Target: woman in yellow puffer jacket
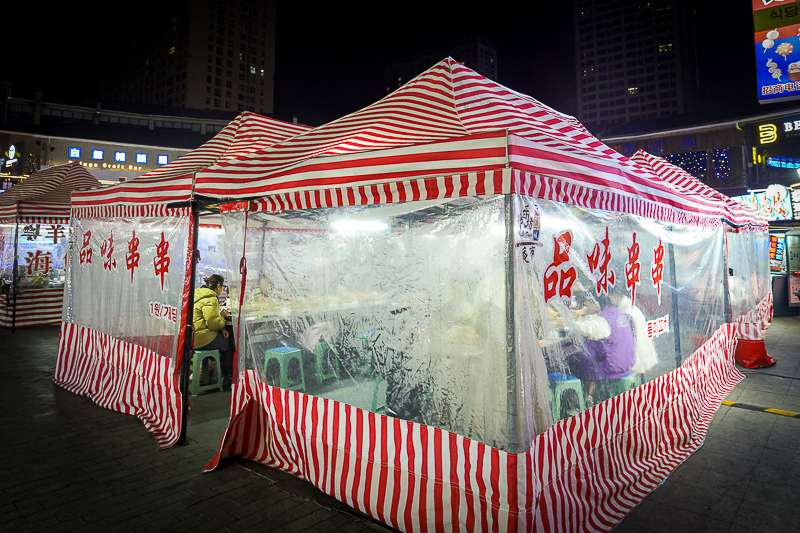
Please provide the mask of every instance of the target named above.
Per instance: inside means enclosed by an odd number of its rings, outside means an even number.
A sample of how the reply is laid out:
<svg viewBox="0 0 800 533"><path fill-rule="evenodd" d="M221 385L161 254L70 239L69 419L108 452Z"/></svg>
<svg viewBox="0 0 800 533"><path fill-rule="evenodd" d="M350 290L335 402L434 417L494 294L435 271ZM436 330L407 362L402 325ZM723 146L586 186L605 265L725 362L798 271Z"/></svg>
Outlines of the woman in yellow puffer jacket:
<svg viewBox="0 0 800 533"><path fill-rule="evenodd" d="M220 356L221 370L225 386L230 383L232 376L233 357L235 348L231 327L226 327L226 320L229 311L219 309L219 297L225 288L224 277L214 274L205 279L205 285L196 290L194 296L193 326L194 330L194 350L219 350Z"/></svg>

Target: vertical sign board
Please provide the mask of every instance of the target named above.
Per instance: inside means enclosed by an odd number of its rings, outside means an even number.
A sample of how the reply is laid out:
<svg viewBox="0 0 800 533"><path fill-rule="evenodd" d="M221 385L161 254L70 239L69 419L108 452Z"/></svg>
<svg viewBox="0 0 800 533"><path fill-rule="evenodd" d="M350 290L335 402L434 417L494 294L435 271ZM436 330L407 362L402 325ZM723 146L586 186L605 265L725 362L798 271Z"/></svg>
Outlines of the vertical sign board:
<svg viewBox="0 0 800 533"><path fill-rule="evenodd" d="M789 303L789 307L796 307L800 306L800 298L795 294L800 288L800 235L793 233L786 234L786 248L788 277Z"/></svg>
<svg viewBox="0 0 800 533"><path fill-rule="evenodd" d="M790 100L800 98L800 5L791 0L752 0L755 38L755 54L757 71L758 97L760 103Z"/></svg>

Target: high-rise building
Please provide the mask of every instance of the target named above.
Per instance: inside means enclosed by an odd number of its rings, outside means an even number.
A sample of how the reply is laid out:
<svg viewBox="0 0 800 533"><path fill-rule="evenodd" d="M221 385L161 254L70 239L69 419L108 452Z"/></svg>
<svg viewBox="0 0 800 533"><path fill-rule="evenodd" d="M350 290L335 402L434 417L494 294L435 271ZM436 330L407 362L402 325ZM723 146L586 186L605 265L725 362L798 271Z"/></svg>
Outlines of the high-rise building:
<svg viewBox="0 0 800 533"><path fill-rule="evenodd" d="M599 133L617 123L640 119L652 119L694 111L698 100L697 76L693 30L693 14L690 2L679 0L576 0L574 12L578 98L578 117L592 132Z"/></svg>
<svg viewBox="0 0 800 533"><path fill-rule="evenodd" d="M276 0L182 0L175 2L155 2L151 0L136 4L135 13L126 12L126 18L132 19L137 30L130 36L126 35L123 50L112 58L109 74L104 76L104 98L126 102L186 108L228 111L235 113L247 110L262 114L273 113L275 56Z"/></svg>

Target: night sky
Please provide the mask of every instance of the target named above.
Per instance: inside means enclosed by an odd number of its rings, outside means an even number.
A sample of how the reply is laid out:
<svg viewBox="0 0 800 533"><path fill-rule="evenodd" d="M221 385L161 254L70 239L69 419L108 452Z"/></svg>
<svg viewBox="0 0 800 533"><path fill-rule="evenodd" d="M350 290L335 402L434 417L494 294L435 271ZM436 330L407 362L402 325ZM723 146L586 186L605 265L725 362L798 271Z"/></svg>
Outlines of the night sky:
<svg viewBox="0 0 800 533"><path fill-rule="evenodd" d="M393 58L406 58L416 50L424 50L438 43L462 41L478 36L495 45L498 53L498 81L502 84L529 95L562 112L573 115L577 113L574 58L575 53L571 1L555 0L551 2L490 2L475 4L458 3L440 7L431 2L376 3L348 2L325 3L285 2L278 3L276 58L275 117L316 126L359 109L385 96L384 67ZM0 80L13 82L12 96L32 99L34 90L42 91L46 101L63 101L79 96L93 98L98 88L97 69L117 45L125 45L125 35L136 29L125 25L125 17L105 17L105 10L118 10L118 4L88 2L76 4L55 3L41 16L19 16L3 30L6 66ZM697 1L697 43L699 62L701 106L704 110L727 109L734 117L775 110L769 105L759 105L756 100L752 12L747 2Z"/></svg>

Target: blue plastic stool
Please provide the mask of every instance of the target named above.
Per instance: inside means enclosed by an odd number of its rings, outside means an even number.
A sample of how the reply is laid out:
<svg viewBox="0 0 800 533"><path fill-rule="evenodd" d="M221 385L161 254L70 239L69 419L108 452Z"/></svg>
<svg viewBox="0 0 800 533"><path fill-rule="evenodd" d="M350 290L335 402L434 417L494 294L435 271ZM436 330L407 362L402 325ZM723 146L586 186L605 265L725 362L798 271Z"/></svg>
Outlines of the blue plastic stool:
<svg viewBox="0 0 800 533"><path fill-rule="evenodd" d="M223 391L222 375L221 374L222 370L218 351L205 351L195 350L192 356L192 376L189 388L191 396L196 396L208 390L215 390ZM214 359L216 363L217 380L213 383L209 383L208 359ZM202 369L202 380L201 377L201 367Z"/></svg>
<svg viewBox="0 0 800 533"><path fill-rule="evenodd" d="M276 360L279 366L279 381L276 386L289 390L301 391L305 390L305 381L304 377L302 353L300 349L295 347L280 346L266 351L265 356L265 371L270 360ZM296 361L298 368L299 378L290 379L289 374L289 366L292 361ZM275 383L268 383L271 385L276 385Z"/></svg>
<svg viewBox="0 0 800 533"><path fill-rule="evenodd" d="M548 373L550 385L550 399L554 423L561 419L561 407L563 395L570 390L575 392L577 398L580 411L585 410L585 399L581 380L574 376L563 372Z"/></svg>

